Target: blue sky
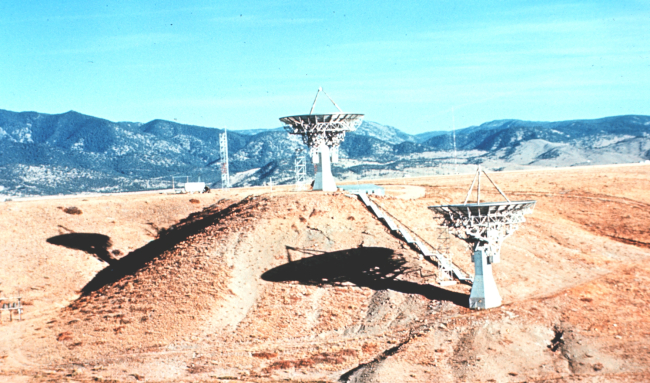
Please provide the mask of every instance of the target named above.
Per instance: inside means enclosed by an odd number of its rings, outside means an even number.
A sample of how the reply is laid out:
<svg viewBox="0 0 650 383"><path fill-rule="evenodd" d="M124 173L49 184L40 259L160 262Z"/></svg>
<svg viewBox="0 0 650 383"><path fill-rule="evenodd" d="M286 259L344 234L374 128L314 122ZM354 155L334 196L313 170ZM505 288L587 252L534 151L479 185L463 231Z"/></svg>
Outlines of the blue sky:
<svg viewBox="0 0 650 383"><path fill-rule="evenodd" d="M247 1L229 2L201 1L31 1L3 0L0 5L0 109L60 113L71 110L115 121L148 121L158 118L196 125L234 129L274 128L281 125L278 117L307 113L320 85L345 111L365 114L368 120L391 125L410 133L451 129L453 108L457 129L505 118L551 121L629 114L650 114L650 1L511 2L421 1L388 2L366 1ZM330 112L336 110L321 98L315 112Z"/></svg>

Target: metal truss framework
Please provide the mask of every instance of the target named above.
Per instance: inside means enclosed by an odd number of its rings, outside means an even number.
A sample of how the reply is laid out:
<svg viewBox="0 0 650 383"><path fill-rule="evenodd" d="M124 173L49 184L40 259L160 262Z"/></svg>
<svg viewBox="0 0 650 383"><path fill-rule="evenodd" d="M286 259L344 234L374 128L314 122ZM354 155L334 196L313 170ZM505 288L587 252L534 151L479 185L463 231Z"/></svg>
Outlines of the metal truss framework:
<svg viewBox="0 0 650 383"><path fill-rule="evenodd" d="M296 156L294 164L295 180L295 187L296 191L300 191L305 190L307 186L306 163L306 159L304 155L304 152L301 148L296 151Z"/></svg>
<svg viewBox="0 0 650 383"><path fill-rule="evenodd" d="M438 260L438 283L442 285L454 283L453 267L453 263L451 249L451 238L449 228L445 226L439 226L438 230L437 247L433 250Z"/></svg>
<svg viewBox="0 0 650 383"><path fill-rule="evenodd" d="M344 113L332 99L328 97L341 113L330 114L312 114L319 95L321 91L327 95L320 87L309 114L283 117L279 120L285 124L284 129L290 134L301 135L303 142L309 149L309 153L313 163L317 165L314 186L313 190L336 191L336 184L331 172L331 163L338 163L339 147L344 138L346 132L355 130L361 122L364 115Z"/></svg>
<svg viewBox="0 0 650 383"><path fill-rule="evenodd" d="M219 135L220 148L221 170L221 183L222 189L226 189L230 188L228 156L227 131L224 128L224 132Z"/></svg>
<svg viewBox="0 0 650 383"><path fill-rule="evenodd" d="M345 133L356 129L361 122L364 114L353 114L339 113L337 114L291 116L280 118L280 121L286 124L284 128L288 133L301 135L304 144L308 146L311 156L314 157L322 145L332 148L338 147L345 138Z"/></svg>
<svg viewBox="0 0 650 383"><path fill-rule="evenodd" d="M495 263L499 262L501 245L503 241L518 229L519 225L525 221L524 215L531 214L537 201L514 201L510 202L490 203L475 204L432 206L431 209L443 215L444 219L444 225L448 227L461 238L479 247L484 248Z"/></svg>

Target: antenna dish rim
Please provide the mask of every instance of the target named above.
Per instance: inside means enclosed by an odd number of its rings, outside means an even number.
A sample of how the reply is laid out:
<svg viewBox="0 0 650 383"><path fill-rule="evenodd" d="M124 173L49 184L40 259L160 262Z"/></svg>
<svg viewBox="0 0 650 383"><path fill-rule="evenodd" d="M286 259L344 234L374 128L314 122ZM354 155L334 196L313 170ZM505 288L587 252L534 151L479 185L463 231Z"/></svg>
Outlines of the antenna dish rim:
<svg viewBox="0 0 650 383"><path fill-rule="evenodd" d="M326 117L336 117L343 116L342 120L356 120L364 117L366 114L355 113L337 112L339 113L317 114L311 114L295 115L280 117L280 121L287 123L283 120L288 119L307 120L310 118L316 118L320 117L324 119ZM331 122L329 121L322 121L325 122ZM338 119L333 122L335 122L340 119Z"/></svg>
<svg viewBox="0 0 650 383"><path fill-rule="evenodd" d="M465 215L486 215L491 213L516 212L529 208L534 208L536 204L537 200L523 200L521 201L512 201L490 202L459 204L453 204L429 206L428 209L443 214L455 213ZM497 207L496 210L489 209L492 207ZM498 207L505 207L499 210Z"/></svg>

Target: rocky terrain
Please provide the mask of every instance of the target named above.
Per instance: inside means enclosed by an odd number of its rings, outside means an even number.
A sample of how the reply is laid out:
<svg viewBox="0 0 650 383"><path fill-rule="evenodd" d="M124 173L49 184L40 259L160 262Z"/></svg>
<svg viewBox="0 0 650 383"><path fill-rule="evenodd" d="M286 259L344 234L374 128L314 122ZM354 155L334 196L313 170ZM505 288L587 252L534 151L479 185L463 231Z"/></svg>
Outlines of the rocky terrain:
<svg viewBox="0 0 650 383"><path fill-rule="evenodd" d="M0 206L0 296L21 295L26 305L22 321L12 320L3 312L0 325L0 380L11 382L44 382L141 381L164 382L286 381L403 382L640 381L650 380L650 323L646 301L650 298L650 233L648 229L650 164L493 173L492 177L512 199L537 199L535 211L503 247L502 261L493 268L505 305L485 312L467 309L470 285L437 286L435 265L424 259L372 215L358 199L339 193L293 192L290 187L241 188L198 195L146 194L3 202ZM472 179L469 175L382 180L389 194L373 200L432 246L438 244L438 232L430 205L461 202ZM473 271L466 244L454 238L451 246L455 262L467 271ZM486 200L500 200L498 193L484 190Z"/></svg>
<svg viewBox="0 0 650 383"><path fill-rule="evenodd" d="M103 193L166 189L172 187L172 176L188 176L191 181L203 180L212 188L221 188L219 134L224 130L156 120L147 123L113 122L71 111L56 115L28 112L20 113L0 110L0 198L36 195L72 194L94 192ZM367 120L353 133L349 133L341 147L340 162L332 167L336 177L349 180L437 175L469 172L479 163L492 170L510 170L583 165L634 163L650 160L650 116L617 116L600 119L553 122L536 122L512 120L495 121L451 132L439 131L410 135L395 128ZM294 183L294 162L299 148L305 148L299 137L289 135L281 128L228 132L228 144L231 181L235 186ZM307 168L308 177L314 173L310 164ZM454 159L454 134L457 155Z"/></svg>

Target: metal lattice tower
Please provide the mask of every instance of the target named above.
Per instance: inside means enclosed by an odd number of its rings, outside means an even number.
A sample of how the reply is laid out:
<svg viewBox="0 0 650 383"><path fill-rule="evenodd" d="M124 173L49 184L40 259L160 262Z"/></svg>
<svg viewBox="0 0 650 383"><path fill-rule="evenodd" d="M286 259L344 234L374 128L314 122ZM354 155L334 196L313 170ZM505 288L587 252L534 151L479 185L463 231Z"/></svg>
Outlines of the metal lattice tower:
<svg viewBox="0 0 650 383"><path fill-rule="evenodd" d="M297 191L301 191L305 190L307 185L306 164L306 160L303 149L296 149L296 155L294 164L295 178L295 185L296 183L295 190Z"/></svg>
<svg viewBox="0 0 650 383"><path fill-rule="evenodd" d="M445 225L457 236L474 246L473 261L475 265L475 275L470 296L470 309L486 309L501 306L501 299L492 272L492 264L499 262L501 246L504 240L515 232L521 223L525 222L524 215L532 213L537 201L510 201L507 197L484 171L482 171L479 164L476 174L463 204L431 206L429 208L443 216ZM505 202L480 202L480 182L482 172L507 201ZM477 180L477 203L467 203L470 195Z"/></svg>
<svg viewBox="0 0 650 383"><path fill-rule="evenodd" d="M284 128L288 133L301 135L303 142L308 146L312 162L317 165L316 175L313 190L336 191L336 184L331 172L331 163L338 162L339 145L344 140L346 132L355 130L361 122L364 114L350 114L342 112L338 106L320 87L309 114L283 117L279 120L286 124ZM340 112L333 114L312 114L319 95L321 91L327 96Z"/></svg>
<svg viewBox="0 0 650 383"><path fill-rule="evenodd" d="M458 170L457 151L456 141L455 128L455 117L453 107L452 109L452 128L453 144L454 170L454 174L458 174Z"/></svg>
<svg viewBox="0 0 650 383"><path fill-rule="evenodd" d="M437 245L434 250L436 257L439 261L438 268L438 283L441 285L449 285L455 283L453 273L451 246L451 239L449 227L445 226L439 226L438 231Z"/></svg>
<svg viewBox="0 0 650 383"><path fill-rule="evenodd" d="M221 183L222 189L226 189L230 188L228 156L227 131L225 128L224 132L219 135L220 148L221 168Z"/></svg>

